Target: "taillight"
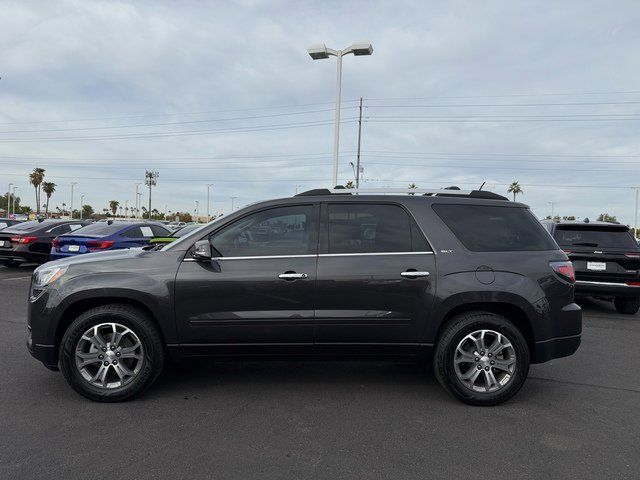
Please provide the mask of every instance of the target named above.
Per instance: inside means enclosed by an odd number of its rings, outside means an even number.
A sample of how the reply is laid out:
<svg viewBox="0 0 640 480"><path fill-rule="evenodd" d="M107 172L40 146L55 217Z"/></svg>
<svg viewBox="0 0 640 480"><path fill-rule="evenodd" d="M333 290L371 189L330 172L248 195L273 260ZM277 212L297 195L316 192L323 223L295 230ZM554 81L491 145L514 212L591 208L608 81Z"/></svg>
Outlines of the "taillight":
<svg viewBox="0 0 640 480"><path fill-rule="evenodd" d="M640 253L625 253L625 257L629 258L640 259Z"/></svg>
<svg viewBox="0 0 640 480"><path fill-rule="evenodd" d="M575 273L573 265L571 261L560 261L556 262L550 262L550 265L554 272L564 279L572 283L575 283Z"/></svg>
<svg viewBox="0 0 640 480"><path fill-rule="evenodd" d="M113 246L115 242L110 240L92 240L87 242L87 246L89 251L92 252L98 250L102 250L107 249Z"/></svg>
<svg viewBox="0 0 640 480"><path fill-rule="evenodd" d="M571 254L572 252L571 250L563 249L563 252L566 254Z"/></svg>
<svg viewBox="0 0 640 480"><path fill-rule="evenodd" d="M25 244L29 244L35 242L37 239L37 237L25 236L19 236L15 237L11 237L10 240L12 243Z"/></svg>
<svg viewBox="0 0 640 480"><path fill-rule="evenodd" d="M52 247L56 249L58 252L60 249L60 245L61 241L60 241L59 237L55 237L52 242Z"/></svg>

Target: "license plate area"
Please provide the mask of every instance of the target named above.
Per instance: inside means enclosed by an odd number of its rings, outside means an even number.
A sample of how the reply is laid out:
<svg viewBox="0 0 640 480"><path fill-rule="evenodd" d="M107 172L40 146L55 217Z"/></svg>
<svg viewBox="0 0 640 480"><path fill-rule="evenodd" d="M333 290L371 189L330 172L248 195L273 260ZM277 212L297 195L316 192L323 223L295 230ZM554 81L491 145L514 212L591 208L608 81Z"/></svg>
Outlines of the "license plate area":
<svg viewBox="0 0 640 480"><path fill-rule="evenodd" d="M0 240L0 247L5 248L11 247L10 246L10 241Z"/></svg>
<svg viewBox="0 0 640 480"><path fill-rule="evenodd" d="M588 271L606 271L606 262L587 262L586 266Z"/></svg>
<svg viewBox="0 0 640 480"><path fill-rule="evenodd" d="M78 252L80 250L80 246L78 245L69 245L68 247L68 251L71 252Z"/></svg>

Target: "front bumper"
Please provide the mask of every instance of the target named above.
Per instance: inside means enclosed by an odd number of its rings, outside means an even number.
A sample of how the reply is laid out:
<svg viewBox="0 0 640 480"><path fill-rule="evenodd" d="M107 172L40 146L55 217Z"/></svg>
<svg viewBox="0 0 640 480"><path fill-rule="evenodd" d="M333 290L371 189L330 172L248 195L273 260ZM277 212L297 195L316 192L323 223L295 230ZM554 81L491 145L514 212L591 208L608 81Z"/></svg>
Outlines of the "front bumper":
<svg viewBox="0 0 640 480"><path fill-rule="evenodd" d="M577 280L575 284L576 291L576 295L613 296L622 296L633 297L640 296L640 286L630 285L623 283L613 282L595 281Z"/></svg>
<svg viewBox="0 0 640 480"><path fill-rule="evenodd" d="M31 330L31 327L28 327L27 347L31 355L45 365L48 369L57 371L58 369L55 352L55 345L46 345L34 343Z"/></svg>

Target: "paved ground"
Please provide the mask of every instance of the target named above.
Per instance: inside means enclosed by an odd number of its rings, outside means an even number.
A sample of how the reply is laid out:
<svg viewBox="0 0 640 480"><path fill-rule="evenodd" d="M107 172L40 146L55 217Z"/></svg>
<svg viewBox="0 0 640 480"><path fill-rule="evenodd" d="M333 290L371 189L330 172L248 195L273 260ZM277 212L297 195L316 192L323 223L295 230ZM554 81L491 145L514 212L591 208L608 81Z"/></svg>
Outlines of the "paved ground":
<svg viewBox="0 0 640 480"><path fill-rule="evenodd" d="M31 268L0 269L0 479L56 478L65 479L184 478L233 479L353 479L498 478L567 479L640 478L640 316L621 316L605 303L586 302L583 345L575 356L532 367L528 382L516 398L505 405L492 408L467 407L444 393L431 374L415 366L362 363L252 363L171 367L155 386L139 400L121 404L99 404L83 399L67 387L61 375L45 369L28 355L25 347L26 297Z"/></svg>

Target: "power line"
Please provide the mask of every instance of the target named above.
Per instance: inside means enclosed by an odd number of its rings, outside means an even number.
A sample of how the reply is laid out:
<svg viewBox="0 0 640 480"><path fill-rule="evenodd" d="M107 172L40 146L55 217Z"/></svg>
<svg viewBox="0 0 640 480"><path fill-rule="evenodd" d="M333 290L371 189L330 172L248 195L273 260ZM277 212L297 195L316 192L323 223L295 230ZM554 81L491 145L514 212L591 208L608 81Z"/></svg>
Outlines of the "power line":
<svg viewBox="0 0 640 480"><path fill-rule="evenodd" d="M606 91L602 92L570 92L524 93L505 94L483 95L449 96L435 96L413 97L393 97L365 98L364 100L370 101L389 100L419 100L442 99L459 99L482 98L499 98L522 97L535 97L558 96L578 96L601 95L631 95L640 94L640 91Z"/></svg>

